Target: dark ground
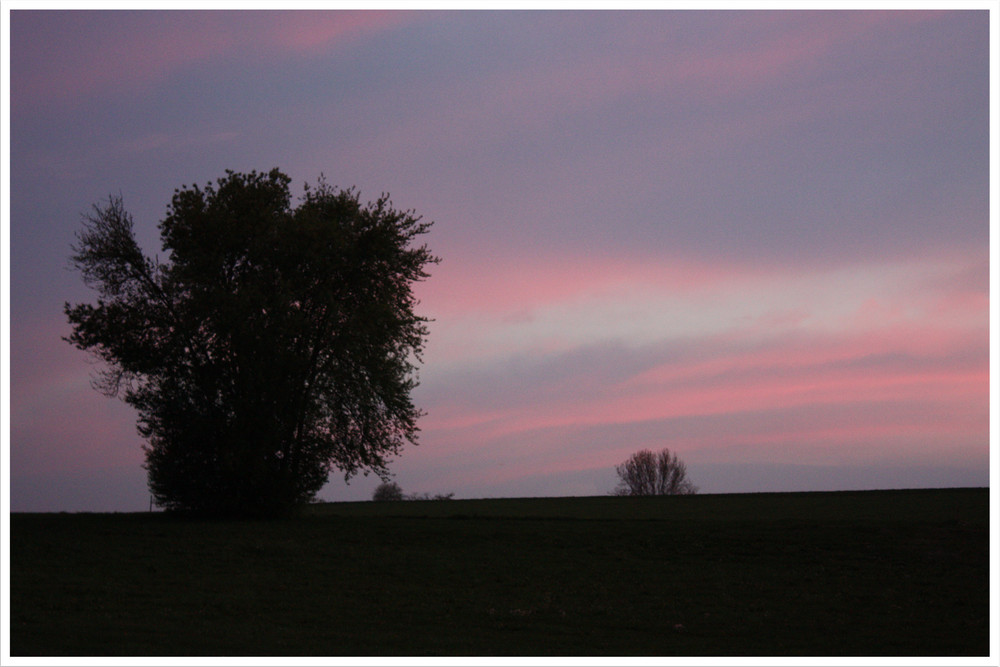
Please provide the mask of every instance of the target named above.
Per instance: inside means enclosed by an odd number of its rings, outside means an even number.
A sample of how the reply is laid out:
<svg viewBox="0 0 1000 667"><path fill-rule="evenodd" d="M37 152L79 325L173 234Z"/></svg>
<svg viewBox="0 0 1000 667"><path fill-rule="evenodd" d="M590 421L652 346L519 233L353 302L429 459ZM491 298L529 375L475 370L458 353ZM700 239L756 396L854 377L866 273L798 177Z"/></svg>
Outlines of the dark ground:
<svg viewBox="0 0 1000 667"><path fill-rule="evenodd" d="M305 515L284 521L217 521L180 519L160 514L15 514L11 516L11 655L197 655L301 655L764 656L986 656L989 652L989 493L987 489L714 495L656 498L565 498L342 503L311 506Z"/></svg>

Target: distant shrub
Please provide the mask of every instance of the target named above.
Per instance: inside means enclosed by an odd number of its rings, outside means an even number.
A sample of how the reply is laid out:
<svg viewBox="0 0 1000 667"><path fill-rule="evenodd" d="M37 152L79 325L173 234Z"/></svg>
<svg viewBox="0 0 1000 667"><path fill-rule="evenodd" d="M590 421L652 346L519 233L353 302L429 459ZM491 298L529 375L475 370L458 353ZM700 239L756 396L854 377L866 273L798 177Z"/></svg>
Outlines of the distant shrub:
<svg viewBox="0 0 1000 667"><path fill-rule="evenodd" d="M373 494L373 501L400 501L404 499L401 487L395 482L384 482L377 487Z"/></svg>
<svg viewBox="0 0 1000 667"><path fill-rule="evenodd" d="M415 501L448 500L454 498L454 493L432 495L428 493L412 494L403 494L402 490L396 482L386 482L379 485L375 490L373 494L373 501Z"/></svg>
<svg viewBox="0 0 1000 667"><path fill-rule="evenodd" d="M405 496L405 500L419 501L438 500L448 500L453 499L454 493L442 494L437 494L432 496L428 493L424 493L422 494L413 494Z"/></svg>

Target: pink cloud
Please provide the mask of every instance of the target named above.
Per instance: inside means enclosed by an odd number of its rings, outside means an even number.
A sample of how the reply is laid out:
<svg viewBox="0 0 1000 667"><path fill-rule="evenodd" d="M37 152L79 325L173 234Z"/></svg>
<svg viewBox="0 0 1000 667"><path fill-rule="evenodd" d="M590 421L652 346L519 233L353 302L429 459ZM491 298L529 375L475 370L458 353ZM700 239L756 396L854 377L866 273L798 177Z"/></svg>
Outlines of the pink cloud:
<svg viewBox="0 0 1000 667"><path fill-rule="evenodd" d="M482 139L483 127L480 120L487 112L498 121L493 124L498 145L508 140L510 131L550 133L566 121L567 110L623 104L638 99L681 97L686 100L721 99L752 89L763 89L797 75L807 77L834 55L878 34L885 34L908 24L932 19L933 13L909 12L744 12L726 34L712 35L704 41L708 48L695 45L674 46L671 39L657 39L655 48L635 52L625 48L599 61L578 62L565 59L534 60L519 68L498 70L478 85L438 91L435 96L452 101L434 126L403 124L382 136L383 150L404 149L417 138L438 144L463 146ZM732 122L715 118L699 132L686 137L670 137L669 145L678 160L684 155L699 155L749 135L786 129L790 122L829 114L830 96L823 95L813 106L769 105L759 111L746 109ZM651 42L644 25L632 23L628 29L601 36L623 44ZM863 95L846 95L842 92L833 98L846 104L864 104Z"/></svg>
<svg viewBox="0 0 1000 667"><path fill-rule="evenodd" d="M512 408L503 413L478 412L481 423L439 424L427 418L422 451L412 454L431 468L453 464L479 470L477 485L490 481L500 484L526 475L609 469L637 448L670 446L690 462L740 462L757 461L830 465L863 465L876 462L941 465L978 465L989 444L985 370L915 373L827 372L814 368L793 381L765 374L755 383L739 377L710 379L700 388L679 386L635 389L619 396L596 396L586 402L567 402L554 395L549 403Z"/></svg>
<svg viewBox="0 0 1000 667"><path fill-rule="evenodd" d="M605 348L581 338L547 346L529 338L502 351L485 345L470 328L467 354L437 349L427 368L430 379L422 427L437 456L453 456L473 448L502 451L504 460L524 457L534 465L555 456L554 469L586 469L608 465L636 442L579 450L579 437L589 429L674 428L669 425L700 419L713 426L670 437L651 435L647 446L668 444L691 452L731 447L724 460L740 460L743 455L836 463L866 457L972 460L970 446L988 442L988 301L980 258L974 253L905 263L813 271L689 264L680 269L621 262L524 261L519 267L522 283L507 274L469 275L453 284L445 280L426 300L446 331L463 312L489 330L520 308L526 323L576 302L585 312L597 296L627 292L667 293L711 311L730 303L718 296L731 290L766 305L753 317L737 317L697 335L674 336L666 329L662 341ZM623 372L600 359L611 349L621 357ZM448 360L453 370L442 372L438 362ZM490 292L485 283L494 280L501 286Z"/></svg>
<svg viewBox="0 0 1000 667"><path fill-rule="evenodd" d="M405 22L409 14L401 12L366 10L365 11L285 12L275 12L271 17L271 23L262 36L274 50L313 54L322 53L334 46L369 33L387 29Z"/></svg>
<svg viewBox="0 0 1000 667"><path fill-rule="evenodd" d="M434 277L417 288L425 309L437 316L480 314L503 314L511 318L547 304L612 293L628 286L654 286L687 293L716 286L738 275L747 278L767 275L759 269L697 262L681 259L652 263L624 258L571 256L550 252L540 257L496 258L495 263L460 264L458 260L448 260L432 270Z"/></svg>
<svg viewBox="0 0 1000 667"><path fill-rule="evenodd" d="M978 408L979 418L971 417L975 427L984 428L988 425L988 412L986 408L987 370L922 371L834 370L820 368L807 370L791 375L761 370L749 377L744 375L726 376L687 384L635 387L619 387L582 403L560 404L556 397L551 403L514 409L503 415L489 412L466 417L466 421L438 423L429 418L426 429L474 426L485 437L496 438L516 433L559 427L617 424L696 416L787 410L802 406L895 403L946 405L956 408L952 419L935 422L939 431L969 431L970 417L966 411Z"/></svg>
<svg viewBox="0 0 1000 667"><path fill-rule="evenodd" d="M60 320L21 322L12 343L18 354L12 360L10 406L11 466L19 475L56 471L85 471L111 465L138 465L142 457L141 440L135 431L135 412L118 400L105 397L91 388L91 378L96 369L90 362L90 356L59 339L68 332L68 326Z"/></svg>
<svg viewBox="0 0 1000 667"><path fill-rule="evenodd" d="M748 18L719 41L723 43L747 43L756 28L761 36L747 47L684 61L673 70L672 79L700 81L725 89L761 86L776 81L784 81L793 70L805 70L821 64L834 50L847 48L861 40L869 40L874 32L883 33L912 23L930 20L934 15L928 12L860 12L825 12L792 14L780 12L754 12L744 15Z"/></svg>
<svg viewBox="0 0 1000 667"><path fill-rule="evenodd" d="M257 67L268 58L318 54L371 32L391 28L406 18L407 14L377 11L211 12L66 12L54 17L20 12L12 14L11 28L12 48L11 103L21 108L82 99L98 95L117 94L162 81L175 72L213 58L241 59L250 67ZM89 35L89 40L74 39L81 32Z"/></svg>
<svg viewBox="0 0 1000 667"><path fill-rule="evenodd" d="M18 474L37 474L49 472L73 472L82 474L110 466L134 465L138 467L143 459L142 440L136 431L136 416L133 410L119 401L109 399L92 392L57 390L45 394L46 401L30 412L12 413L10 436L12 472Z"/></svg>
<svg viewBox="0 0 1000 667"><path fill-rule="evenodd" d="M667 259L654 263L611 256L600 259L552 253L491 263L463 264L448 261L435 268L433 279L418 286L421 313L435 319L427 352L430 371L455 364L482 365L511 354L548 356L604 340L643 346L669 340L725 340L734 348L774 338L793 345L798 341L828 340L824 354L855 355L851 346L865 345L867 354L894 352L924 355L954 344L957 335L972 345L985 343L988 305L984 265L977 251L903 262L872 263L814 269ZM798 354L794 348L779 351L786 359Z"/></svg>

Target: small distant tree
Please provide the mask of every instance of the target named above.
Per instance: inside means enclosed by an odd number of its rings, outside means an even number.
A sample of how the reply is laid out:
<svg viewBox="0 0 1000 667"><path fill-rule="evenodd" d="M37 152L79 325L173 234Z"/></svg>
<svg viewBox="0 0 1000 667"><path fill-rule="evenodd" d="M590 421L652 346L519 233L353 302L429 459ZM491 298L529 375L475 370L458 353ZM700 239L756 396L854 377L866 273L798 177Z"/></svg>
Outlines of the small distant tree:
<svg viewBox="0 0 1000 667"><path fill-rule="evenodd" d="M626 496L683 495L691 495L697 493L697 488L687 478L686 465L665 447L662 451L655 453L648 449L637 452L616 468L619 479L619 484L613 495Z"/></svg>
<svg viewBox="0 0 1000 667"><path fill-rule="evenodd" d="M382 482L375 490L373 494L373 501L381 502L386 501L400 501L404 499L403 491L396 482Z"/></svg>

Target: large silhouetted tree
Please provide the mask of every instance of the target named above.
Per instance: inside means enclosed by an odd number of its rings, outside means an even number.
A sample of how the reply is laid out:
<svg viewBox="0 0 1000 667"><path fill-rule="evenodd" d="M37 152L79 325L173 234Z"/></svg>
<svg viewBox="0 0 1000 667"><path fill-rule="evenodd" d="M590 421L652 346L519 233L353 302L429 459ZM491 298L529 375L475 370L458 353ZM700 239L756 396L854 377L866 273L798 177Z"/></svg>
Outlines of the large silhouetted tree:
<svg viewBox="0 0 1000 667"><path fill-rule="evenodd" d="M71 261L99 296L96 303L64 306L73 331L67 340L105 362L95 386L137 408L149 486L160 507L221 514L279 514L312 498L335 468L350 476L371 471L386 479L388 461L407 442L416 443L419 413L410 396L429 321L414 314L413 282L426 278L425 267L439 260L414 240L430 227L411 211L395 211L386 194L373 203L362 204L356 191L333 189L322 179L293 206L287 176L276 169L266 174L228 172L214 184L177 189L159 228L166 260L147 258L135 239L132 219L118 196L86 215Z"/></svg>
<svg viewBox="0 0 1000 667"><path fill-rule="evenodd" d="M616 468L619 479L619 484L615 491L615 495L634 496L673 495L687 495L696 493L697 489L687 478L686 465L665 447L662 451L655 453L648 449L637 452Z"/></svg>

